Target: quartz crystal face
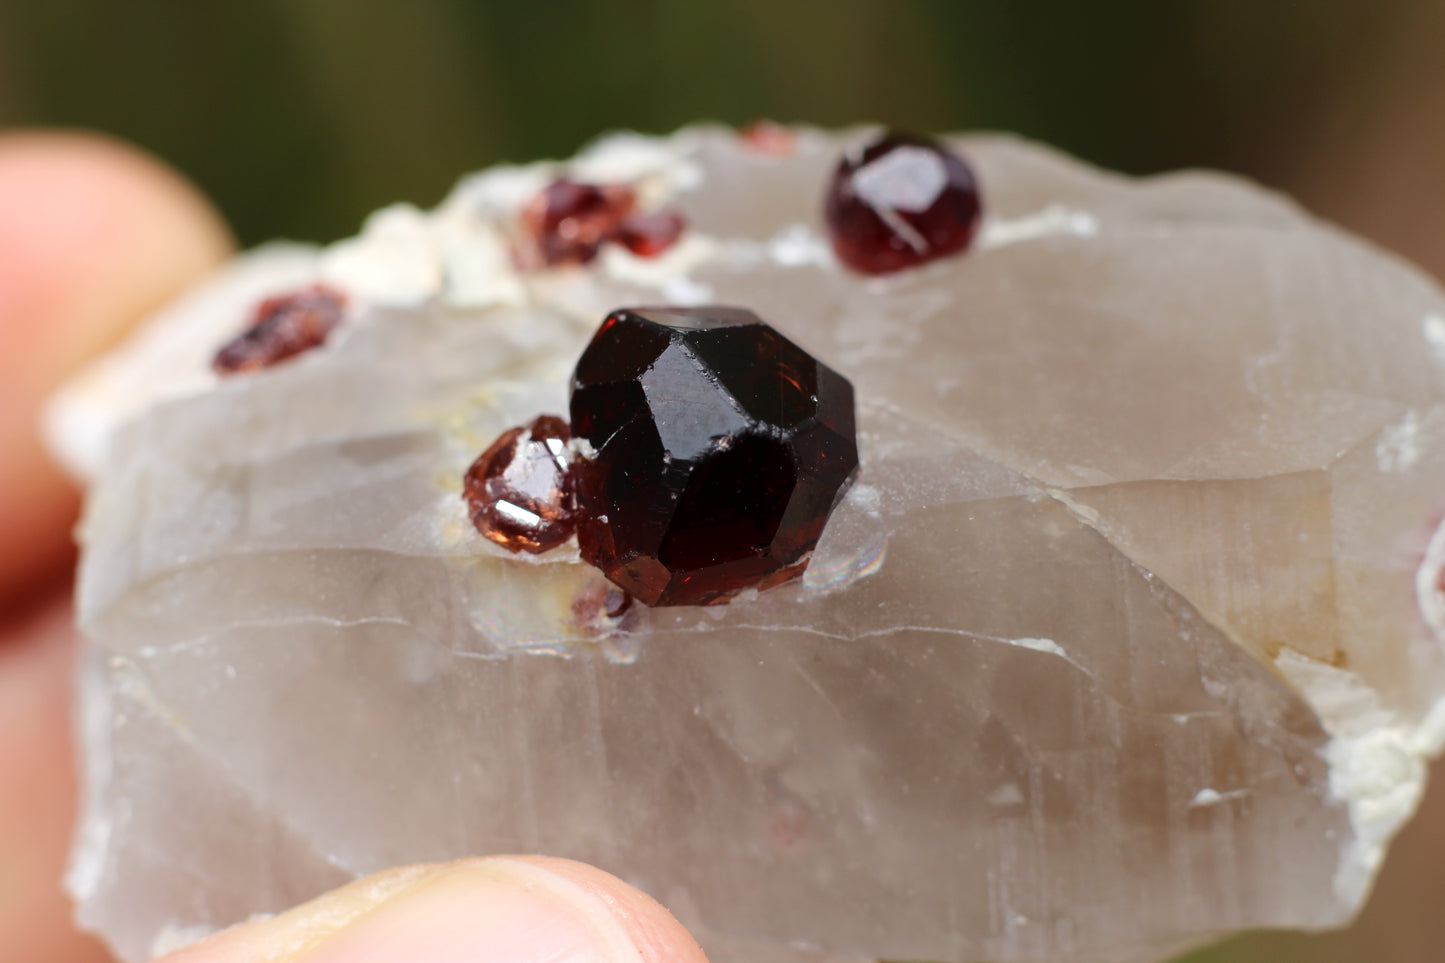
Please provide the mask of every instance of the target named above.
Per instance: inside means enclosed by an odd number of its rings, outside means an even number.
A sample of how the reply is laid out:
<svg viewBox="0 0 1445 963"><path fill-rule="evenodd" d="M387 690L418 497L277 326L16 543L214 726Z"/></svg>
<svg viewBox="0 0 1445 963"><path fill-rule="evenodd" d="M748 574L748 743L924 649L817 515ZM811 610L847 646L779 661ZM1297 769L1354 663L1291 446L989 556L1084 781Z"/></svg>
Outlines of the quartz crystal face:
<svg viewBox="0 0 1445 963"><path fill-rule="evenodd" d="M858 467L851 384L745 309L715 307L618 310L608 317L579 360L572 381L571 416L576 431L596 452L576 466L581 555L621 587L648 605L710 604L725 601L746 588L774 586L802 573L832 508Z"/></svg>
<svg viewBox="0 0 1445 963"><path fill-rule="evenodd" d="M715 963L890 960L1145 963L1240 928L1340 926L1360 907L1391 838L1413 810L1445 728L1445 597L1439 591L1445 510L1445 299L1420 273L1250 184L1206 172L1128 180L1005 136L942 138L976 170L988 214L966 255L875 278L838 263L819 202L838 163L875 135L796 129L788 151L762 152L734 131L697 127L668 138L610 137L567 163L494 170L465 180L436 212L385 208L353 239L322 249L273 246L251 254L176 305L57 397L49 422L57 452L90 482L77 606L86 644L80 724L88 789L69 882L83 920L129 960L392 865L502 851L586 859L656 896L696 933ZM476 533L461 486L469 465L507 429L568 406L568 376L606 314L626 304L742 304L853 382L860 473L829 519L802 578L710 608L633 606L567 544L541 554L511 552ZM511 255L524 207L558 179L635 191L640 211L678 210L688 231L651 260L608 242L588 264L519 270ZM218 379L210 361L266 297L322 283L347 297L346 321L296 362Z"/></svg>

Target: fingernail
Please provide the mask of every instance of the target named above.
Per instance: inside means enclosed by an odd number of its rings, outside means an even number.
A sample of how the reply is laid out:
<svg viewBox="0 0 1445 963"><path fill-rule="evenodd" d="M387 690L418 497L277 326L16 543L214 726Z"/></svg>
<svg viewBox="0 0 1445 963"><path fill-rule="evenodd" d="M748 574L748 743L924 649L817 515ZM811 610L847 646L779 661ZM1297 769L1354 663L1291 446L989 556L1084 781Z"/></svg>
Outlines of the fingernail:
<svg viewBox="0 0 1445 963"><path fill-rule="evenodd" d="M644 958L610 905L594 892L541 866L505 856L451 864L408 868L358 882L280 916L243 925L165 959L164 963L408 963L642 963Z"/></svg>

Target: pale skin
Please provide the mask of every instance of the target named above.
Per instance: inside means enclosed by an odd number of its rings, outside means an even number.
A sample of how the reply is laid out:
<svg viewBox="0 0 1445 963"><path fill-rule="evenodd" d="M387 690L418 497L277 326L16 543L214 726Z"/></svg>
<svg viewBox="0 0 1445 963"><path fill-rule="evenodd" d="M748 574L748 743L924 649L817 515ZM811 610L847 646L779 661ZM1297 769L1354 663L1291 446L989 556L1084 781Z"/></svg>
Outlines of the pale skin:
<svg viewBox="0 0 1445 963"><path fill-rule="evenodd" d="M137 320L232 253L231 237L211 205L172 171L131 148L91 136L23 133L0 136L0 452L0 670L0 943L7 958L64 963L107 963L104 948L75 930L60 884L76 795L69 727L69 676L75 640L69 609L70 536L78 495L45 456L34 428L41 401L64 377L121 336ZM660 904L599 869L568 861L531 856L495 856L442 865L405 867L363 880L276 917L237 927L165 958L167 963L463 963L706 963L703 954L683 927Z"/></svg>

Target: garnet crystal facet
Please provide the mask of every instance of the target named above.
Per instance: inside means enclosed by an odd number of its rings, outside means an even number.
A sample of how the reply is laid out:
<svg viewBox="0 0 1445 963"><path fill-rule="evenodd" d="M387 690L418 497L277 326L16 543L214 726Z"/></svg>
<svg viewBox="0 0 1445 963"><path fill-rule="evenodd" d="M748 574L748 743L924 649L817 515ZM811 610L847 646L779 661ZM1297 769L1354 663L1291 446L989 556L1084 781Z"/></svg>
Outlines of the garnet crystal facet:
<svg viewBox="0 0 1445 963"><path fill-rule="evenodd" d="M834 250L838 259L859 272L881 274L907 269L966 249L974 237L981 219L981 205L976 179L966 161L933 140L918 135L889 134L859 150L848 152L839 163L827 192L825 215Z"/></svg>
<svg viewBox="0 0 1445 963"><path fill-rule="evenodd" d="M570 433L567 424L559 417L542 415L528 425L509 429L472 464L465 477L464 496L472 519L480 534L513 551L542 552L564 543L575 531L567 483Z"/></svg>
<svg viewBox="0 0 1445 963"><path fill-rule="evenodd" d="M222 347L213 360L213 370L222 375L258 370L322 345L344 315L346 303L345 295L323 285L316 285L296 292L269 298L258 305L247 329Z"/></svg>
<svg viewBox="0 0 1445 963"><path fill-rule="evenodd" d="M682 214L674 210L665 210L654 213L634 215L624 220L610 238L627 248L631 253L640 257L657 257L672 247L680 238L686 227L686 222Z"/></svg>
<svg viewBox="0 0 1445 963"><path fill-rule="evenodd" d="M719 603L749 587L767 588L801 573L832 508L858 468L852 385L745 309L715 307L623 309L610 314L580 359L573 376L571 404L573 431L592 445L596 456L575 465L579 544L583 557L636 598L652 606Z"/></svg>

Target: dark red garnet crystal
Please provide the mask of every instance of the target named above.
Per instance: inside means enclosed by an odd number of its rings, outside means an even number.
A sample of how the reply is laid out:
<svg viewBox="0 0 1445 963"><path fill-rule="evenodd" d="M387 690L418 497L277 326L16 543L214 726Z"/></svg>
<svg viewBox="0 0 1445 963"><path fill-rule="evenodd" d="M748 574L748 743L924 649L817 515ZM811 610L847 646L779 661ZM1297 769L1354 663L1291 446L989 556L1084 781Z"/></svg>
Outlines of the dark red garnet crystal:
<svg viewBox="0 0 1445 963"><path fill-rule="evenodd" d="M518 260L524 268L588 264L597 257L603 245L610 242L621 244L640 257L655 257L666 251L679 239L686 226L682 215L672 210L638 213L636 192L629 186L618 184L597 185L561 178L553 182L532 198L521 213L528 239L518 252Z"/></svg>
<svg viewBox="0 0 1445 963"><path fill-rule="evenodd" d="M464 495L472 521L481 534L510 550L540 553L562 544L575 532L567 481L570 433L567 423L558 417L542 415L528 425L509 429L473 463L464 478Z"/></svg>
<svg viewBox="0 0 1445 963"><path fill-rule="evenodd" d="M579 543L583 558L601 569L611 581L649 606L720 603L748 587L768 588L801 573L831 511L858 468L852 385L745 309L725 307L619 309L608 316L577 364L573 377L570 410L574 435L591 443L596 455L574 464Z"/></svg>
<svg viewBox="0 0 1445 963"><path fill-rule="evenodd" d="M345 315L346 297L332 288L319 284L295 292L266 299L256 308L248 328L222 347L213 360L213 368L218 374L225 375L258 370L322 345Z"/></svg>
<svg viewBox="0 0 1445 963"><path fill-rule="evenodd" d="M551 183L531 200L523 212L523 221L535 242L542 263L549 266L588 263L596 257L601 245L610 238L636 206L635 191L624 185L598 185L562 178Z"/></svg>
<svg viewBox="0 0 1445 963"><path fill-rule="evenodd" d="M915 135L892 133L845 155L836 168L825 199L825 217L837 259L855 270L869 274L885 274L911 268L966 249L975 237L981 218L981 204L975 175L964 160L934 140Z"/></svg>

